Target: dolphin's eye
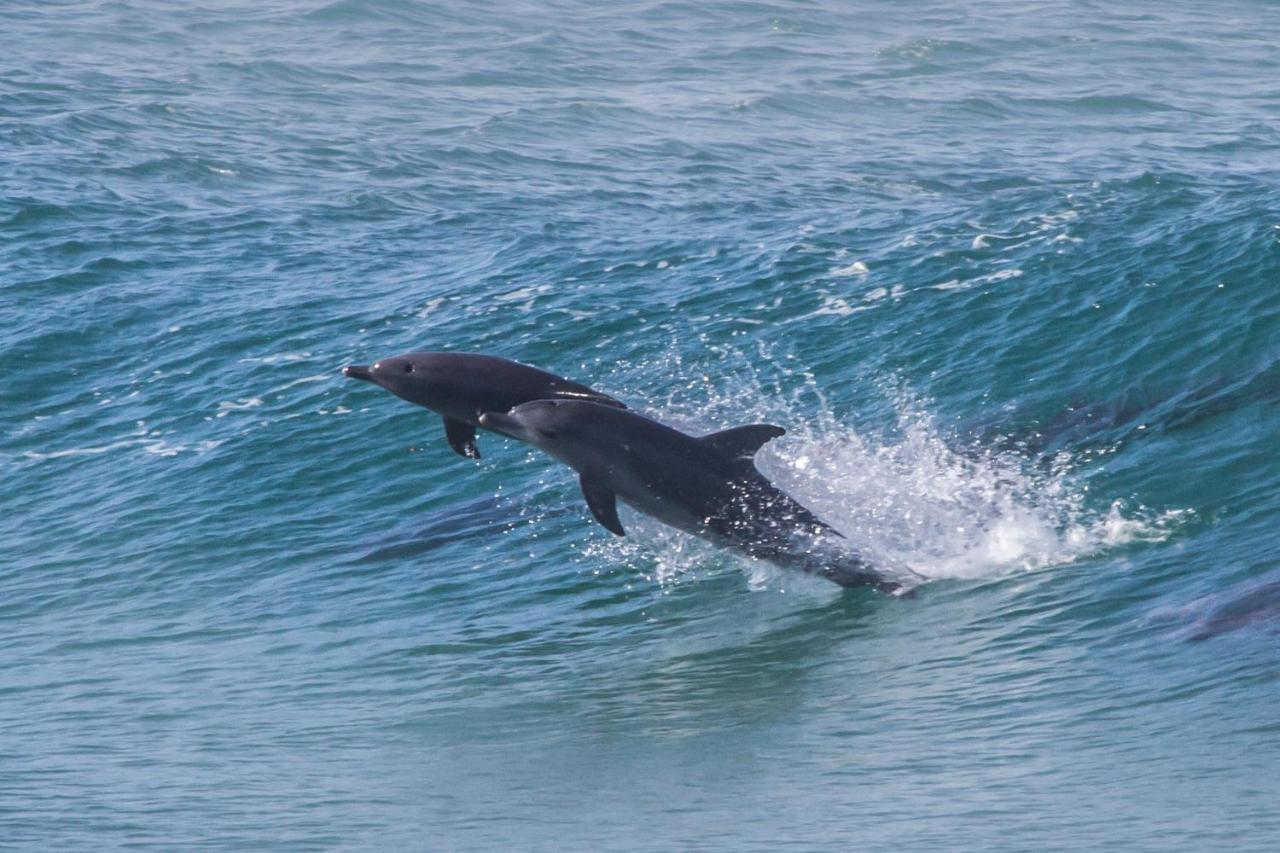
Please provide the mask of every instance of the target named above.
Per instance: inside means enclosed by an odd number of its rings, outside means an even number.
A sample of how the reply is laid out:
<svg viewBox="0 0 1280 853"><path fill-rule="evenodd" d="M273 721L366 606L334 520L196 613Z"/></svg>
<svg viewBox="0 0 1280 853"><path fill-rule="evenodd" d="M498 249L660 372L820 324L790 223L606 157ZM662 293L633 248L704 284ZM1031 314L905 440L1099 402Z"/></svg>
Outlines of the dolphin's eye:
<svg viewBox="0 0 1280 853"><path fill-rule="evenodd" d="M404 373L412 373L414 369L412 363L406 363L404 367Z"/></svg>

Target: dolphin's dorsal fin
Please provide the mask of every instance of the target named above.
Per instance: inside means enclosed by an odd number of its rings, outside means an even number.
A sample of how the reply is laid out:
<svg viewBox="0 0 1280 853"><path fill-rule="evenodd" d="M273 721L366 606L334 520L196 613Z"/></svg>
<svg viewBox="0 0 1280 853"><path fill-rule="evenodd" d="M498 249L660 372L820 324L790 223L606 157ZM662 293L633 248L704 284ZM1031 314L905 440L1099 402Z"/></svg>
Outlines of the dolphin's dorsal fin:
<svg viewBox="0 0 1280 853"><path fill-rule="evenodd" d="M702 442L734 460L750 461L761 447L770 440L785 435L785 430L779 426L767 424L753 424L731 428L701 437Z"/></svg>
<svg viewBox="0 0 1280 853"><path fill-rule="evenodd" d="M580 485L588 506L596 520L612 533L619 536L626 536L617 514L616 494L601 481L594 478L583 472L580 476Z"/></svg>
<svg viewBox="0 0 1280 853"><path fill-rule="evenodd" d="M457 454L467 458L480 459L480 454L475 443L476 429L473 425L445 416L443 420L447 440L450 446Z"/></svg>

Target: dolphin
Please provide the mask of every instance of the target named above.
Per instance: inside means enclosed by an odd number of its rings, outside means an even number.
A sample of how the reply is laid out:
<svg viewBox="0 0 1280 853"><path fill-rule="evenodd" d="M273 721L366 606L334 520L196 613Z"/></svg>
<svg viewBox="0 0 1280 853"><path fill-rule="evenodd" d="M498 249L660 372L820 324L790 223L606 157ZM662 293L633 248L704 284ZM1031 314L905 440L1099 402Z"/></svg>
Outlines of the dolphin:
<svg viewBox="0 0 1280 853"><path fill-rule="evenodd" d="M480 425L536 446L576 470L587 505L596 520L615 535L626 535L617 513L617 499L673 527L775 564L816 574L845 587L869 585L883 592L898 592L902 586L886 579L840 545L842 535L773 484L755 468L753 457L763 444L786 433L782 427L766 424L744 425L696 438L634 412L589 401L549 399L520 404L506 413L486 412L479 419Z"/></svg>
<svg viewBox="0 0 1280 853"><path fill-rule="evenodd" d="M462 457L480 459L475 439L480 414L487 411L506 411L528 401L543 399L587 400L607 407L626 408L623 403L601 392L540 369L498 357L469 353L431 352L410 352L377 361L371 365L351 365L342 369L345 376L375 383L405 400L442 414L448 445Z"/></svg>
<svg viewBox="0 0 1280 853"><path fill-rule="evenodd" d="M1193 641L1201 641L1258 624L1263 625L1269 633L1280 633L1280 579L1251 586L1224 603L1214 608L1213 612L1196 624L1194 632L1187 638Z"/></svg>

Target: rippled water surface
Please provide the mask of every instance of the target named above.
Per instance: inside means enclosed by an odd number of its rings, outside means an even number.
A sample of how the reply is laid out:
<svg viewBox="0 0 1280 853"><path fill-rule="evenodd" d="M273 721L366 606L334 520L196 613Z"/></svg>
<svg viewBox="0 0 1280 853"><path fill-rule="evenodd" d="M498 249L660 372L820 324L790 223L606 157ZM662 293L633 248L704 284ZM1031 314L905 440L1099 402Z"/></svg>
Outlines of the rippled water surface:
<svg viewBox="0 0 1280 853"><path fill-rule="evenodd" d="M0 842L18 849L830 850L1277 850L1280 837L1280 10L1273 3L509 3L354 0L10 2L0 11ZM760 420L788 428L758 456L759 467L885 568L921 576L914 598L895 599L752 563L624 510L624 541L592 522L569 470L516 443L484 434L479 464L451 454L435 416L339 374L340 366L410 349L487 351L570 375L694 433Z"/></svg>

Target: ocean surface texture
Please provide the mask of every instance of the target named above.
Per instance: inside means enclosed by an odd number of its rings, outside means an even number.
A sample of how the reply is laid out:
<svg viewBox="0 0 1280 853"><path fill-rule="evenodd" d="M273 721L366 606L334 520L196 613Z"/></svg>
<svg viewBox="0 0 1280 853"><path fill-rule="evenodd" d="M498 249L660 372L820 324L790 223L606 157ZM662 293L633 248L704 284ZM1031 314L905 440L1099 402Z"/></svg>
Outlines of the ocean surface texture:
<svg viewBox="0 0 1280 853"><path fill-rule="evenodd" d="M1127 851L1280 850L1280 6L1270 2L513 2L378 0L5 0L0 18L0 848L18 850ZM476 351L518 359L589 383L692 433L763 421L789 430L760 453L758 466L916 594L898 599L755 563L624 510L621 541L590 519L572 471L523 445L483 433L479 463L451 453L437 418L339 370L410 349Z"/></svg>

